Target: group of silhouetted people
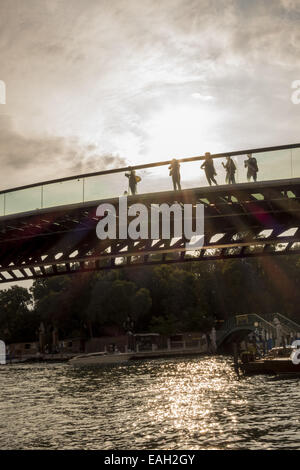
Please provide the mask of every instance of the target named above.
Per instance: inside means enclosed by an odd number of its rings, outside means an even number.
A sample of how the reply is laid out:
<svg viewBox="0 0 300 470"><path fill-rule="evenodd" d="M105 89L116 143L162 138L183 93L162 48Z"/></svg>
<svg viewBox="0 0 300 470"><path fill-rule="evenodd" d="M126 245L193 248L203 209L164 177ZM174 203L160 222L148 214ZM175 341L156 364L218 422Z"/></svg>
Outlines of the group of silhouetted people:
<svg viewBox="0 0 300 470"><path fill-rule="evenodd" d="M214 165L213 158L209 152L205 153L204 161L199 168L204 169L208 183L211 187L212 183L218 185L216 178L217 174ZM174 191L181 190L181 185L180 164L177 159L173 159L169 167L169 177L171 175ZM255 183L257 180L258 167L256 158L251 155L253 154L248 154L247 158L244 162L244 167L247 168L247 181L250 182L252 178ZM222 162L222 164L226 172L225 180L227 184L236 184L235 175L237 169L234 161L230 156L226 156L226 163ZM131 194L134 195L137 193L137 183L141 181L141 177L137 176L135 170L131 169L130 172L125 174L129 181L129 189Z"/></svg>
<svg viewBox="0 0 300 470"><path fill-rule="evenodd" d="M218 184L215 178L217 175L214 165L213 159L210 153L208 151L205 155L205 159L202 165L201 164L201 169L204 169L209 186L213 183L217 185ZM235 175L237 169L234 160L230 156L226 156L226 163L222 162L223 167L226 171L225 182L228 184L236 184ZM250 182L252 177L256 183L257 179L258 167L256 158L251 155L253 154L247 154L247 160L244 161L244 167L247 168L247 181Z"/></svg>

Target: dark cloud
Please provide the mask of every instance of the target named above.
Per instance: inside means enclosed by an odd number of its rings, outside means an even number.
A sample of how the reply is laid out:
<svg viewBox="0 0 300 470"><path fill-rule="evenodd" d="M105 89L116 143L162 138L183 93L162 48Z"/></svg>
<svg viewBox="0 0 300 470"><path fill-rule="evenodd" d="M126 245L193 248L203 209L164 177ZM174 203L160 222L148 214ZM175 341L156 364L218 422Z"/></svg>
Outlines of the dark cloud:
<svg viewBox="0 0 300 470"><path fill-rule="evenodd" d="M15 126L1 130L0 151L3 172L10 172L7 179L30 178L30 169L35 180L48 175L78 173L110 166L123 166L124 159L132 163L167 158L170 153L198 154L209 146L212 151L224 151L228 149L293 142L298 140L300 106L291 105L291 82L299 78L300 35L299 31L300 5L299 0L192 0L116 0L112 2L108 0L43 0L2 0L0 6L0 28L1 78L7 82L8 97L7 112L15 116Z"/></svg>
<svg viewBox="0 0 300 470"><path fill-rule="evenodd" d="M0 156L2 172L6 174L5 185L10 184L25 184L61 176L66 176L79 173L84 173L103 170L103 169L114 168L127 165L125 160L117 155L111 155L99 150L98 146L94 144L82 144L78 138L67 138L51 136L37 137L33 137L25 136L15 131L9 116L0 116ZM22 175L29 176L25 181Z"/></svg>

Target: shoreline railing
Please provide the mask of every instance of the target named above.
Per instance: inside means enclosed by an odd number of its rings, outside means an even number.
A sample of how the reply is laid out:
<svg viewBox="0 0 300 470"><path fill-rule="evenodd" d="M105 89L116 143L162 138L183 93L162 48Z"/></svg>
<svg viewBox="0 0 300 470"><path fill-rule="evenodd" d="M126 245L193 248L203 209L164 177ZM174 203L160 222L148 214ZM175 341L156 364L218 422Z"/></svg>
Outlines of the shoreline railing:
<svg viewBox="0 0 300 470"><path fill-rule="evenodd" d="M144 194L162 191L172 191L173 187L168 168L172 160L163 161L89 173L45 181L3 190L0 190L0 217L8 215L71 204L76 204L96 200L103 200L123 195L128 189L128 178L125 178L125 174L132 169L136 170L136 174L141 177L141 182L137 186L138 194ZM256 158L259 170L257 174L257 181L277 180L300 177L300 143L280 146L260 148L212 154L217 175L216 179L219 184L225 184L225 170L222 164L226 162L225 156L230 156L234 160L236 167L235 179L237 184L247 182L247 170L244 164L248 153ZM176 159L180 163L181 181L182 190L187 189L208 186L204 170L200 168L205 156L186 157Z"/></svg>

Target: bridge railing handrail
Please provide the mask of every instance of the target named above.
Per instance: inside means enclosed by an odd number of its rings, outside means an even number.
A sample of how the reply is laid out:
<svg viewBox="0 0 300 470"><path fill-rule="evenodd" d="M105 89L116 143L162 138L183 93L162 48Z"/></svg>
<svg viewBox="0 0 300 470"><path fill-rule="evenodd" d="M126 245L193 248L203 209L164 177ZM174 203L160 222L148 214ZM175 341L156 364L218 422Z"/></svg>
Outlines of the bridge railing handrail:
<svg viewBox="0 0 300 470"><path fill-rule="evenodd" d="M258 320L272 330L272 332L276 334L276 329L274 325L259 315L254 313L249 314L244 314L236 315L227 319L222 328L217 331L217 343L220 344L223 340L233 329L238 328L247 327L254 326L255 320ZM245 317L247 320L247 322L243 324L239 324L237 320L240 317ZM251 317L252 321L248 321Z"/></svg>
<svg viewBox="0 0 300 470"><path fill-rule="evenodd" d="M97 176L114 174L115 173L123 173L132 169L137 170L169 165L172 160L163 161L137 165L133 165L125 167L98 171L54 179L44 181L16 187L0 190L0 195L22 190L42 186L69 181L83 179ZM224 158L227 156L231 157L243 155L261 153L283 150L288 150L298 148L300 148L300 143L293 144L289 144L285 145L268 147L247 149L234 151L211 154L212 158ZM177 158L178 162L183 163L205 160L205 155L200 155L200 156Z"/></svg>
<svg viewBox="0 0 300 470"><path fill-rule="evenodd" d="M264 318L258 314L250 314L252 315L259 319L262 323L266 324L273 329L275 329L275 327L272 323L268 321Z"/></svg>
<svg viewBox="0 0 300 470"><path fill-rule="evenodd" d="M281 324L288 326L291 329L297 329L294 331L300 331L300 325L295 322L289 318L284 315L277 312L275 313L269 315L273 315L274 319L275 317L279 317L279 322L281 318Z"/></svg>
<svg viewBox="0 0 300 470"><path fill-rule="evenodd" d="M275 326L270 322L260 315L255 313L250 313L252 314L245 314L237 315L234 317L236 325L237 326L243 326L243 325L238 323L238 318L243 317L247 317L247 321L250 318L252 318L252 321L245 324L250 325L254 325L255 321L258 321L262 323L268 327L272 329L275 329Z"/></svg>

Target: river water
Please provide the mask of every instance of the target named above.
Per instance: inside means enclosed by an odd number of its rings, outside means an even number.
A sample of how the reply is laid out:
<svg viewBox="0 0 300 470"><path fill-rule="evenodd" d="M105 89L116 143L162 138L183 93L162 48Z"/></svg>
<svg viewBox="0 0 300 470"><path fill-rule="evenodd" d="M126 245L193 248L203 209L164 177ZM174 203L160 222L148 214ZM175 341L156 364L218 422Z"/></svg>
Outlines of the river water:
<svg viewBox="0 0 300 470"><path fill-rule="evenodd" d="M8 365L0 367L0 449L47 449L164 450L239 449L300 449L300 379L276 380L264 376L236 379L229 357L194 357L192 358L143 361L114 367L93 369L76 369L67 364Z"/></svg>

